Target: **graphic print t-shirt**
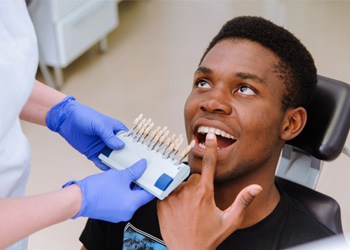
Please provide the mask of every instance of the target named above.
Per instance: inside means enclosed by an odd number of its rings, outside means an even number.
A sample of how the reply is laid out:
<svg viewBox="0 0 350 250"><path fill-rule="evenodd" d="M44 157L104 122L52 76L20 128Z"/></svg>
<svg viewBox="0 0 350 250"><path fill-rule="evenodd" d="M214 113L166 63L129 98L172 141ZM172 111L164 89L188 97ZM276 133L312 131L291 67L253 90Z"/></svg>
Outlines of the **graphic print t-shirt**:
<svg viewBox="0 0 350 250"><path fill-rule="evenodd" d="M166 250L167 248L164 244L164 242L151 235L136 228L132 225L133 224L128 223L125 228L123 240L123 250L135 249L154 250Z"/></svg>
<svg viewBox="0 0 350 250"><path fill-rule="evenodd" d="M334 235L334 233L318 221L299 203L281 190L281 200L271 214L256 224L250 227L236 231L228 237L218 246L217 250L246 249L255 249L264 250L283 249L326 237ZM80 238L81 241L88 250L100 250L105 249L116 250L145 249L149 250L156 249L167 249L162 239L158 223L156 205L157 201L155 200L139 209L128 223L119 223L115 224L97 220L88 220L85 228Z"/></svg>

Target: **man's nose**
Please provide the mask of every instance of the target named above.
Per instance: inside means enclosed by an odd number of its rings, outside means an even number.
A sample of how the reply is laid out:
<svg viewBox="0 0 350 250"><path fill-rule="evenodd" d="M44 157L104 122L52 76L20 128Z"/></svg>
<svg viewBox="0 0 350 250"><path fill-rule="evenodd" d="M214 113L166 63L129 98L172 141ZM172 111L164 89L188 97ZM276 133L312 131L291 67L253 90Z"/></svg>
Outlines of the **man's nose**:
<svg viewBox="0 0 350 250"><path fill-rule="evenodd" d="M215 88L210 91L207 94L200 105L200 109L205 112L215 113L220 114L229 114L232 112L232 108L231 103L230 101L232 97L230 93L229 93L223 89L215 89Z"/></svg>

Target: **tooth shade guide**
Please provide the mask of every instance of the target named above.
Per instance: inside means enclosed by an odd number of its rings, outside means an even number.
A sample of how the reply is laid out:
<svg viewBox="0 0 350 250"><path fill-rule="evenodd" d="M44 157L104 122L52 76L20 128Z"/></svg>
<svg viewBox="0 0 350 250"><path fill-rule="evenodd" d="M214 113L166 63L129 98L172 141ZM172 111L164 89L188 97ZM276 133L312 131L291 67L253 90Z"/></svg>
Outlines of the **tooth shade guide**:
<svg viewBox="0 0 350 250"><path fill-rule="evenodd" d="M168 127L164 127L163 129L158 132L154 138L152 148L151 146L151 150L154 150L157 145L157 143L158 145L160 141L167 128Z"/></svg>
<svg viewBox="0 0 350 250"><path fill-rule="evenodd" d="M182 133L178 136L175 134L173 134L169 137L170 132L167 126L162 127L158 125L156 129L153 128L155 124L151 119L147 119L141 114L134 120L132 132L128 132L127 136L132 136L135 142L143 144L150 150L162 154L163 158L172 160L176 164L180 164L187 155L194 145L194 141L188 146L181 150L180 149L184 140ZM181 154L178 152L181 151Z"/></svg>
<svg viewBox="0 0 350 250"><path fill-rule="evenodd" d="M151 119L148 119L147 122L144 123L139 130L140 131L137 131L136 135L135 135L138 140L140 140L144 133L146 129L149 125L151 123Z"/></svg>
<svg viewBox="0 0 350 250"><path fill-rule="evenodd" d="M152 121L145 130L144 135L142 138L141 142L142 142L148 137L150 132L154 125L154 124Z"/></svg>
<svg viewBox="0 0 350 250"><path fill-rule="evenodd" d="M181 157L179 161L178 162L179 165L187 156L190 151L194 146L195 144L195 140L192 140L190 144L191 145L189 145L181 152L180 157Z"/></svg>
<svg viewBox="0 0 350 250"><path fill-rule="evenodd" d="M147 145L148 146L152 145L151 144L155 138L158 132L159 132L161 128L159 125L157 128L150 133L149 141Z"/></svg>
<svg viewBox="0 0 350 250"><path fill-rule="evenodd" d="M162 152L164 155L165 153L170 147L174 140L175 140L176 136L174 133L171 137L167 137L164 142L163 144L164 146Z"/></svg>
<svg viewBox="0 0 350 250"><path fill-rule="evenodd" d="M162 145L169 134L169 133L168 129L166 132L165 130L165 133L161 136L159 140L160 144L161 145Z"/></svg>
<svg viewBox="0 0 350 250"><path fill-rule="evenodd" d="M141 114L134 120L133 125L131 130L130 128L128 135L130 135L134 133L135 133L135 129L136 129L143 116L143 114Z"/></svg>

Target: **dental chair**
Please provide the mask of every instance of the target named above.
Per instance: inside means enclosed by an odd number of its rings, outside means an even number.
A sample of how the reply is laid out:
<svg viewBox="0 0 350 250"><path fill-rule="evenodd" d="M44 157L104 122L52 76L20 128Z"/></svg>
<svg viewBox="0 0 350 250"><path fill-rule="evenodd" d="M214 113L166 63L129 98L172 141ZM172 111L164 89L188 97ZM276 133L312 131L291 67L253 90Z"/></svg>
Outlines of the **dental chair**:
<svg viewBox="0 0 350 250"><path fill-rule="evenodd" d="M276 184L284 189L289 195L297 200L307 208L319 221L338 234L343 233L341 221L340 206L334 199L315 190L316 186L322 167L323 161L331 161L337 158L342 152L346 141L350 126L350 85L342 82L321 76L318 76L318 82L317 87L310 104L307 108L308 118L306 126L300 135L287 143L283 149L278 167L276 171Z"/></svg>

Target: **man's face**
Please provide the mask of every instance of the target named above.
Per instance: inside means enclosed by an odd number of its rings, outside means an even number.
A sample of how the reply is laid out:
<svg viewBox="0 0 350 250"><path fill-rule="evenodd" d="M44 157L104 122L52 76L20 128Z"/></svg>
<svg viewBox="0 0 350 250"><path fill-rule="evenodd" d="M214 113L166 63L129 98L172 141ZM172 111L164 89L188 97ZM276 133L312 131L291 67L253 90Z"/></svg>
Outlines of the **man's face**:
<svg viewBox="0 0 350 250"><path fill-rule="evenodd" d="M217 136L218 144L218 159L215 176L217 182L230 180L249 173L259 168L273 168L279 155L283 143L280 137L281 125L283 118L283 113L281 107L281 100L285 89L282 81L274 72L279 61L277 56L267 49L256 43L246 40L223 40L216 44L208 53L195 73L192 90L185 104L185 121L188 140L195 139L196 144L189 155L189 164L193 172L201 172L201 162L204 152L204 145L205 136L208 130L213 130Z"/></svg>

